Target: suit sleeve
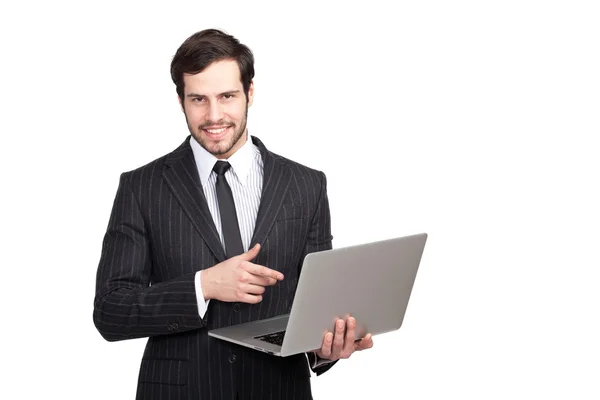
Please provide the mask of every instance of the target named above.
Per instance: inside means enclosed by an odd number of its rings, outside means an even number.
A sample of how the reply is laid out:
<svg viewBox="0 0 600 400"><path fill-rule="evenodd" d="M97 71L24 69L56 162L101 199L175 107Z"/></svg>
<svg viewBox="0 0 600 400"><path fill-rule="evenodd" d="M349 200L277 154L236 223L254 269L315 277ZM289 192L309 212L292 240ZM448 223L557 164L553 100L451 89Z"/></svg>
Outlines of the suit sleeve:
<svg viewBox="0 0 600 400"><path fill-rule="evenodd" d="M102 251L97 272L93 317L95 326L106 340L113 341L168 334L204 327L207 323L198 315L198 306L193 273L181 276L173 280L150 285L152 265L151 251L145 224L138 202L132 190L127 174L122 174L102 247Z"/></svg>
<svg viewBox="0 0 600 400"><path fill-rule="evenodd" d="M315 252L332 249L331 218L329 204L327 193L327 182L325 174L320 172L320 185L318 195L318 201L315 214L312 220L311 227L308 235L304 254L300 261L302 263L306 255ZM330 362L314 367L317 363L316 354L310 351L307 355L311 370L319 376L333 366L337 361Z"/></svg>

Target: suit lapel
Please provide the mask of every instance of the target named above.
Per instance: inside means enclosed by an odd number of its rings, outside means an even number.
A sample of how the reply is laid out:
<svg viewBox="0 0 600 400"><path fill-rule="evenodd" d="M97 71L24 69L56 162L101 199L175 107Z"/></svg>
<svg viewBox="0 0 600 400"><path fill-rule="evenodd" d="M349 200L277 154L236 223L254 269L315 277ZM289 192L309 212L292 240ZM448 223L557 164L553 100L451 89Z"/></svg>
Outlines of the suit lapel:
<svg viewBox="0 0 600 400"><path fill-rule="evenodd" d="M177 149L166 157L163 175L166 183L181 206L190 219L194 227L200 234L214 255L220 262L225 260L225 253L208 207L200 181L192 150L189 143L189 135L184 143Z"/></svg>
<svg viewBox="0 0 600 400"><path fill-rule="evenodd" d="M251 248L257 243L263 243L271 229L278 213L284 201L286 192L290 184L291 176L291 171L288 165L281 159L266 149L263 143L257 137L252 137L253 143L259 148L263 161L263 186L260 204L256 220L255 228L250 247Z"/></svg>
<svg viewBox="0 0 600 400"><path fill-rule="evenodd" d="M166 157L163 175L167 185L183 209L214 255L220 262L225 260L225 253L208 207L201 185L188 137L180 147ZM291 176L291 170L285 162L266 149L263 143L257 137L252 137L253 143L259 148L263 162L263 186L260 204L250 248L257 243L264 243L274 223L285 198L285 194L290 184Z"/></svg>

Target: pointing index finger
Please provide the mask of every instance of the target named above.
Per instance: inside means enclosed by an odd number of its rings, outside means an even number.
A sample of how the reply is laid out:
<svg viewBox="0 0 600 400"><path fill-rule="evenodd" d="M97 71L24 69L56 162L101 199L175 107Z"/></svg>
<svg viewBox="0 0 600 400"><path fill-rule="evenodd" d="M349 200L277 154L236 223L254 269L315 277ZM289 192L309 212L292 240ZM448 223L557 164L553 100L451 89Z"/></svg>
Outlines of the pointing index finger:
<svg viewBox="0 0 600 400"><path fill-rule="evenodd" d="M273 270L263 266L249 263L247 271L255 275L257 275L275 279L280 281L284 278L283 274L279 271Z"/></svg>

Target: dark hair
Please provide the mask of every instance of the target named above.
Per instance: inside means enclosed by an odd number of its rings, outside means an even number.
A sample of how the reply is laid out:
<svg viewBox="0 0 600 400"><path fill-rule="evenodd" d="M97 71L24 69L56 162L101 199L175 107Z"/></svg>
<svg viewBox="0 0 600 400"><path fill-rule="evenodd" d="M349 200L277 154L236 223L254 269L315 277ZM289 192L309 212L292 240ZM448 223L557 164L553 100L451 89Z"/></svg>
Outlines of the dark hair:
<svg viewBox="0 0 600 400"><path fill-rule="evenodd" d="M240 71L243 88L247 99L250 85L254 76L254 56L250 49L245 45L240 43L238 39L219 30L215 29L207 29L194 34L184 41L177 51L171 63L171 77L176 86L176 90L180 98L184 100L184 73L191 74L195 74L201 72L214 62L225 60L233 60L237 62Z"/></svg>

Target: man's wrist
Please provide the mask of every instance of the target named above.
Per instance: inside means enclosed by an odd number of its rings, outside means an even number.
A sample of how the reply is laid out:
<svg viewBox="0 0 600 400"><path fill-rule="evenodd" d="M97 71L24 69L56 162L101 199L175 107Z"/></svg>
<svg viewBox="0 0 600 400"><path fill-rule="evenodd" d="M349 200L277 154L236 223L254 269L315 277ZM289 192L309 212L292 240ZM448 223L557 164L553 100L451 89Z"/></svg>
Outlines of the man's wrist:
<svg viewBox="0 0 600 400"><path fill-rule="evenodd" d="M209 270L205 269L200 271L200 277L202 294L205 300L208 300L212 298L210 291L210 283L209 281L210 279L208 275L208 271Z"/></svg>

